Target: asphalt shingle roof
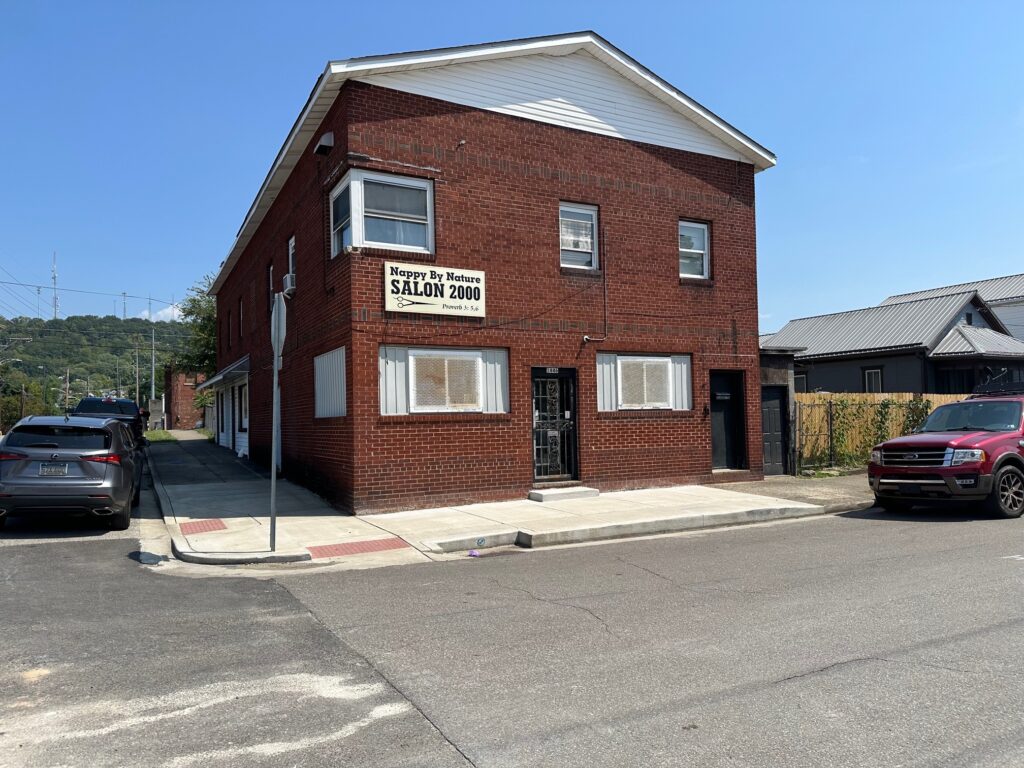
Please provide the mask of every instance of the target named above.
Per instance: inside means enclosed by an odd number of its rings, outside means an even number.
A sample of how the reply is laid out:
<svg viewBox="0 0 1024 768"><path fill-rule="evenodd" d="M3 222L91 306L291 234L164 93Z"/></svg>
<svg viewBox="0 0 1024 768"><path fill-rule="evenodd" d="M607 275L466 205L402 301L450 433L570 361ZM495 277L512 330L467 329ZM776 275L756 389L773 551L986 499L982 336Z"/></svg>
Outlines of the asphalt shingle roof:
<svg viewBox="0 0 1024 768"><path fill-rule="evenodd" d="M993 330L976 326L956 325L930 353L931 357L945 357L982 355L989 356L1024 357L1024 342Z"/></svg>
<svg viewBox="0 0 1024 768"><path fill-rule="evenodd" d="M1024 297L1024 274L1019 274L976 281L890 296L882 302L881 306L928 298L962 293L970 291L977 291L980 297L989 304L1005 301L1016 298Z"/></svg>
<svg viewBox="0 0 1024 768"><path fill-rule="evenodd" d="M793 320L764 342L772 347L806 348L803 352L797 354L796 359L919 347L932 347L941 332L976 294L972 291L960 293Z"/></svg>

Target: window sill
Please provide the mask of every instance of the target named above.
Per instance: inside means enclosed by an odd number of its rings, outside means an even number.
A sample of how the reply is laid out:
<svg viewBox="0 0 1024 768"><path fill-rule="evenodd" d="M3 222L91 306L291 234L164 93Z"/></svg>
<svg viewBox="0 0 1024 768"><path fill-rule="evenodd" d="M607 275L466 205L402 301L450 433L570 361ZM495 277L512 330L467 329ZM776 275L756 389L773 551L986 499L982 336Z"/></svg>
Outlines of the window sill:
<svg viewBox="0 0 1024 768"><path fill-rule="evenodd" d="M694 410L652 409L626 409L628 410L604 411L598 411L597 416L598 420L619 420L681 418L691 418L694 414Z"/></svg>
<svg viewBox="0 0 1024 768"><path fill-rule="evenodd" d="M563 276L588 277L599 278L603 276L603 271L599 269L595 269L579 267L574 267L560 266L560 272Z"/></svg>
<svg viewBox="0 0 1024 768"><path fill-rule="evenodd" d="M433 262L437 259L434 253L430 253L418 251L409 251L377 246L371 247L365 246L363 247L353 248L351 254L347 254L351 257L355 257L359 256L368 257L400 258L413 261ZM333 257L335 260L346 254L342 253Z"/></svg>
<svg viewBox="0 0 1024 768"><path fill-rule="evenodd" d="M705 287L710 288L714 287L715 282L713 279L693 276L679 276L679 283L681 286L694 287Z"/></svg>
<svg viewBox="0 0 1024 768"><path fill-rule="evenodd" d="M439 423L493 423L512 422L512 413L450 412L436 412L434 413L421 413L394 415L380 415L378 419L378 425Z"/></svg>

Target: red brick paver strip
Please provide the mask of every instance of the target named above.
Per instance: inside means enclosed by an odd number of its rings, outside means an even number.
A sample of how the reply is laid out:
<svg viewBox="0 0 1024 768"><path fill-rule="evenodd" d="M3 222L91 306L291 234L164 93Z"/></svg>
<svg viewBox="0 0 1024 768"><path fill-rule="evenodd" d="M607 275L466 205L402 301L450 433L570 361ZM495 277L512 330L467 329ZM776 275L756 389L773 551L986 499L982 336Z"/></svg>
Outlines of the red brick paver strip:
<svg viewBox="0 0 1024 768"><path fill-rule="evenodd" d="M228 529L226 525L221 519L206 519L202 520L187 522L180 525L181 534L187 535L224 530Z"/></svg>
<svg viewBox="0 0 1024 768"><path fill-rule="evenodd" d="M306 547L314 559L319 558L334 557L370 553L405 548L410 546L407 542L399 538L392 538L388 539L382 539Z"/></svg>

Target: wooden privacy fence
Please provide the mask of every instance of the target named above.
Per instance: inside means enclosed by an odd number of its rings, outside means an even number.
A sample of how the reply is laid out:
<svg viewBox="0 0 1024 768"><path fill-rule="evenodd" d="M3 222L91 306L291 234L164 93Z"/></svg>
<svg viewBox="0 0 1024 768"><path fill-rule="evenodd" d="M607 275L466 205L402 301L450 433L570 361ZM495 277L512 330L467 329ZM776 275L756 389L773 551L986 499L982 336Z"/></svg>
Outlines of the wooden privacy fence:
<svg viewBox="0 0 1024 768"><path fill-rule="evenodd" d="M967 395L947 394L876 393L797 393L794 430L798 468L866 465L871 450L877 443L908 432L919 426L936 406L964 399Z"/></svg>

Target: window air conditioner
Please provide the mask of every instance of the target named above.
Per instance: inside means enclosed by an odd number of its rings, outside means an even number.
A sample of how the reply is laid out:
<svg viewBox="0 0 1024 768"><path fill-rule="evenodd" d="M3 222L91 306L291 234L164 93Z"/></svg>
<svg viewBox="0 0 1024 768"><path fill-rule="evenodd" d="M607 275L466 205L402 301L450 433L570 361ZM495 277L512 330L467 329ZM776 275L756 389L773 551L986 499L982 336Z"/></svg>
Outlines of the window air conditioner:
<svg viewBox="0 0 1024 768"><path fill-rule="evenodd" d="M294 273L288 273L283 276L282 285L284 294L289 298L294 294L296 287L295 277Z"/></svg>

